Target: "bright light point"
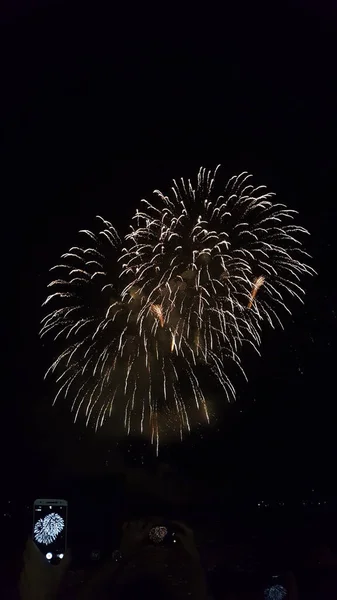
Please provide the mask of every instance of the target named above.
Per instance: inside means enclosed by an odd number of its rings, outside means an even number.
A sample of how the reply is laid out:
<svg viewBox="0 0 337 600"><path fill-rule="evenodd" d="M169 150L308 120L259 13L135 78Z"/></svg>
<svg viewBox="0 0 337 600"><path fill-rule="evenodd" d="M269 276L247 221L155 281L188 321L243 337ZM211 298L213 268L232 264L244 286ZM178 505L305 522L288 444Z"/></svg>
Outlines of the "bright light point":
<svg viewBox="0 0 337 600"><path fill-rule="evenodd" d="M50 552L49 551L46 555L47 560L51 560L52 558L52 553Z"/></svg>
<svg viewBox="0 0 337 600"><path fill-rule="evenodd" d="M58 553L58 558L63 559L64 555L63 553L59 554Z"/></svg>

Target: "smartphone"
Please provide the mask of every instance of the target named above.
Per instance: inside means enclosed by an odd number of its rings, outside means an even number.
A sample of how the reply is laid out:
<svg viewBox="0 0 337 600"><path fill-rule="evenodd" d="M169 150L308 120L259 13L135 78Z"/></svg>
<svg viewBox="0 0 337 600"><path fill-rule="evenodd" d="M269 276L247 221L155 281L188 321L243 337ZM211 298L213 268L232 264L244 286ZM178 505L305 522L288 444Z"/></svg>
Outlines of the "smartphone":
<svg viewBox="0 0 337 600"><path fill-rule="evenodd" d="M35 499L33 507L33 528L32 537L36 545L50 563L54 564L58 564L62 559L66 550L67 544L67 524L68 502L62 499Z"/></svg>

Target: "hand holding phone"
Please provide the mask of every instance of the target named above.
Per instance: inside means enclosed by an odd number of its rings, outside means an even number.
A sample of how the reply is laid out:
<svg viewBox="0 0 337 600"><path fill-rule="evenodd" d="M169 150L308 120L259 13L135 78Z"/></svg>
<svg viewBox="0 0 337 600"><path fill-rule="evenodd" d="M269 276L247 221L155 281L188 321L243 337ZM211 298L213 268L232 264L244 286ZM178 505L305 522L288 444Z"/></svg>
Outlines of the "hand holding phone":
<svg viewBox="0 0 337 600"><path fill-rule="evenodd" d="M58 565L52 565L39 550L33 540L29 538L26 545L23 559L24 565L20 577L20 582L19 587L21 600L48 600L54 597L57 593L65 573L70 563L70 554L68 550L65 553L63 560L60 561Z"/></svg>
<svg viewBox="0 0 337 600"><path fill-rule="evenodd" d="M197 561L201 560L200 559L199 553L196 546L194 538L193 530L191 529L185 524L179 521L173 521L172 524L175 529L175 540L177 540L191 558Z"/></svg>
<svg viewBox="0 0 337 600"><path fill-rule="evenodd" d="M127 522L123 524L121 546L120 548L121 552L124 557L127 557L135 553L140 550L143 545L148 539L149 533L151 526L148 522L143 520Z"/></svg>

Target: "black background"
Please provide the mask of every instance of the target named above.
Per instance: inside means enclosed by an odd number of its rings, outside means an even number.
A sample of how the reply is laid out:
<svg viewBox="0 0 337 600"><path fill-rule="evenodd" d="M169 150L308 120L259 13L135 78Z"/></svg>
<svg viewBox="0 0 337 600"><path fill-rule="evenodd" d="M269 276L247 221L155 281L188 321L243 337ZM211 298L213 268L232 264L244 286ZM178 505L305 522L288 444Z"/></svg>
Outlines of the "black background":
<svg viewBox="0 0 337 600"><path fill-rule="evenodd" d="M102 482L132 466L155 469L160 461L170 464L193 486L195 502L220 503L229 495L235 503L254 502L264 496L292 500L306 498L314 492L325 497L336 496L336 401L335 386L336 326L336 83L336 9L326 3L299 3L217 10L211 7L176 9L172 4L123 8L102 3L42 2L26 7L9 5L4 13L1 38L2 202L2 291L3 367L1 416L4 500L21 497L29 502L35 497L80 493L87 498L107 494ZM299 221L312 232L306 243L319 276L305 280L306 305L292 304L293 317L285 320L285 331L265 331L262 358L248 354L243 362L250 382L237 379L238 402L224 411L213 427L193 435L181 444L163 449L158 461L144 443L126 441L118 445L84 430L84 424L73 425L71 415L61 403L53 408L43 375L52 351L41 346L37 333L51 265L75 242L78 229L93 227L95 214L102 214L123 231L141 197L150 197L153 189L167 190L173 177L193 177L201 165L212 168L221 162L224 179L245 169L254 173L256 182L267 184L287 205L300 211ZM76 491L70 484L77 477Z"/></svg>

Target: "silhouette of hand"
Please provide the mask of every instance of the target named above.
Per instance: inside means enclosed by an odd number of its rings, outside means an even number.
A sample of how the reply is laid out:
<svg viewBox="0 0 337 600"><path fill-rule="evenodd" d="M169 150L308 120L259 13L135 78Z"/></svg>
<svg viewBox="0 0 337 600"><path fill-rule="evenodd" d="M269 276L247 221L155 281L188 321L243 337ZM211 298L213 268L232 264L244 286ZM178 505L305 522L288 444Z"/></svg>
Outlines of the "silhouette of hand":
<svg viewBox="0 0 337 600"><path fill-rule="evenodd" d="M19 588L21 600L49 600L55 597L58 591L60 584L69 565L70 561L70 552L66 551L65 556L58 565L51 565L32 540L30 537L26 544L23 559L24 563L20 578Z"/></svg>
<svg viewBox="0 0 337 600"><path fill-rule="evenodd" d="M298 600L298 593L296 579L294 575L291 571L288 571L285 576L286 586L289 592L289 600Z"/></svg>
<svg viewBox="0 0 337 600"><path fill-rule="evenodd" d="M123 526L123 531L120 550L123 557L128 557L138 551L148 538L150 530L152 526L149 522L140 520L139 521L125 522Z"/></svg>
<svg viewBox="0 0 337 600"><path fill-rule="evenodd" d="M172 521L172 522L176 529L176 538L180 543L180 544L190 556L195 560L199 561L200 559L199 553L196 547L194 537L193 530L188 527L183 523L178 521Z"/></svg>

